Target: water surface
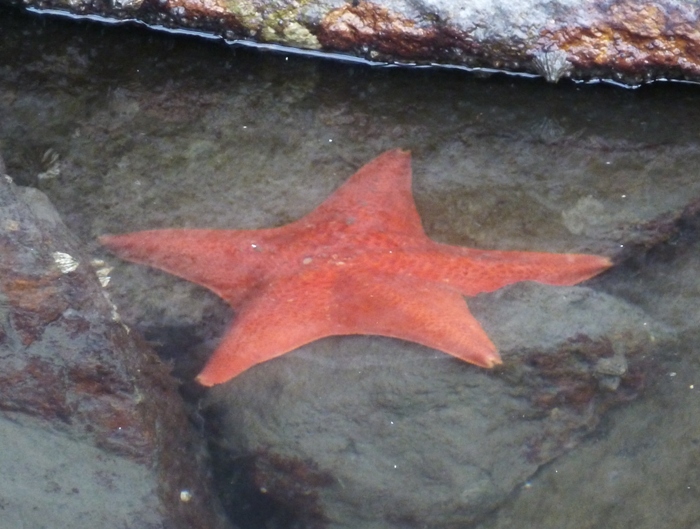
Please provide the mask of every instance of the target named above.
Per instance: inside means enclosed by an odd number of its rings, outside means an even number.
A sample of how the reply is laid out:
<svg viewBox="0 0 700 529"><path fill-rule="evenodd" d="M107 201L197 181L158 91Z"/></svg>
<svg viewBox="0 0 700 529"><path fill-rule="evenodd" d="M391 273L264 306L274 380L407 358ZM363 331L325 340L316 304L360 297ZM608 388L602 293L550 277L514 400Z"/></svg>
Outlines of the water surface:
<svg viewBox="0 0 700 529"><path fill-rule="evenodd" d="M608 414L593 436L547 466L516 490L502 508L475 527L692 527L700 521L697 498L700 397L698 248L698 221L686 208L700 197L700 91L689 85L656 84L636 90L563 82L558 85L501 75L483 76L453 70L385 68L237 48L195 38L154 33L136 27L111 27L31 16L0 10L0 150L15 181L46 191L70 228L96 256L106 256L94 241L99 234L165 227L257 228L283 225L309 212L364 163L385 150L398 147L412 150L415 198L427 233L438 241L481 248L600 253L613 257L619 266L595 286L642 309L674 336L674 344L658 348L658 366L643 397ZM229 308L205 291L167 276L119 264L111 288L124 319L160 345L161 355L175 360L175 374L189 381L198 369L191 358L204 358L232 315Z"/></svg>

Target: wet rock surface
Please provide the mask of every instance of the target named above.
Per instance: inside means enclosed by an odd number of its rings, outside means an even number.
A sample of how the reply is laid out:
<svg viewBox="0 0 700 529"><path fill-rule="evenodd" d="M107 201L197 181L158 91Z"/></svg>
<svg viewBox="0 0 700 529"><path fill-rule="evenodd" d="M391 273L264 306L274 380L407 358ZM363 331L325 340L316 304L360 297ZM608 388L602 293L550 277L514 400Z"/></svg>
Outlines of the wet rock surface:
<svg viewBox="0 0 700 529"><path fill-rule="evenodd" d="M212 438L220 465L220 484L235 520L254 504L267 501L297 514L304 527L405 527L407 523L420 527L457 527L473 523L497 507L541 466L570 449L597 424L603 412L613 404L637 397L664 332L643 313L626 304L584 287L556 288L525 283L474 299L471 305L502 352L504 365L493 370L479 369L417 345L384 338L346 337L323 340L248 371L232 382L213 388L207 399L209 421L216 425ZM601 361L617 358L622 368L615 373L600 369Z"/></svg>
<svg viewBox="0 0 700 529"><path fill-rule="evenodd" d="M583 78L609 78L621 83L634 84L661 78L700 79L700 31L697 26L699 7L692 3L673 0L638 1L618 0L611 2L584 0L580 2L527 0L512 2L456 2L452 0L429 0L418 2L398 0L340 2L336 0L286 1L247 0L235 2L216 0L130 0L107 3L90 0L26 0L25 4L40 12L81 16L96 14L115 20L137 20L153 27L192 30L224 37L229 40L266 44L279 44L299 49L344 54L373 61L438 64L474 68L488 68L537 74L554 83L563 77ZM11 6L15 0L2 0Z"/></svg>
<svg viewBox="0 0 700 529"><path fill-rule="evenodd" d="M8 527L72 527L207 528L227 526L219 519L202 460L201 441L192 433L181 400L167 371L151 350L131 337L106 298L87 256L63 224L43 193L14 185L8 175L0 175L0 437L4 441L0 457L2 525Z"/></svg>
<svg viewBox="0 0 700 529"><path fill-rule="evenodd" d="M618 280L609 283L610 291L642 307L657 320L677 329L676 339L666 348L667 352L650 373L646 396L622 409L611 412L596 435L586 441L569 456L544 467L535 482L519 491L493 519L483 525L484 529L505 529L515 526L535 526L545 529L573 529L603 527L633 527L651 529L659 527L693 527L700 518L700 506L694 497L700 463L696 447L700 441L700 424L696 419L700 413L700 376L699 331L700 284L697 277L700 264L700 216L682 219L679 232L672 240L629 262L614 273ZM679 295L688 296L693 302L684 308L677 303ZM563 504L576 505L575 509L565 514L558 508ZM619 504L628 506L621 512Z"/></svg>
<svg viewBox="0 0 700 529"><path fill-rule="evenodd" d="M633 92L590 86L548 86L543 83L467 79L462 74L402 69L378 69L231 50L192 40L43 19L14 27L13 18L0 17L4 40L0 53L0 143L7 148L7 166L18 181L44 190L88 252L114 266L109 291L124 321L155 344L183 382L191 381L236 313L210 294L164 274L120 262L99 249L94 239L103 233L174 227L255 228L277 226L301 217L321 202L361 165L384 150L399 147L413 150L415 199L428 235L441 242L492 249L595 252L611 256L618 266L600 279L571 290L522 285L467 301L502 351L506 365L488 373L418 346L383 338L357 337L328 339L259 367L254 379L240 378L212 393L206 424L214 445L219 488L230 512L253 528L326 525L355 519L373 523L364 513L363 474L379 478L367 503L376 515L409 527L420 515L442 524L447 519L494 521L503 509L503 528L527 515L535 527L552 508L565 523L625 528L625 518L672 521L675 527L692 527L693 503L674 508L683 461L693 466L696 449L691 402L697 339L696 260L683 225L697 214L700 104L696 89L656 85ZM606 525L610 499L621 493L612 486L645 491L644 500L616 504L615 523ZM412 488L427 477L437 477L423 492L426 512L416 513ZM679 249L654 264L647 249L666 245ZM470 447L470 439L493 440L503 451ZM598 512L582 510L580 498L568 490L585 492ZM477 498L500 508L488 515L471 503ZM540 487L539 509L528 509L528 494ZM430 494L464 510L447 514ZM42 321L27 319L30 331L40 333ZM656 461L657 437L669 445ZM508 512L513 497L523 497L519 509ZM651 442L639 424L654 426ZM71 247L57 250L75 257L83 254ZM363 410L351 432L345 416L356 417ZM348 470L352 456L365 465ZM589 488L577 475L593 476ZM555 479L566 464L567 480ZM433 459L420 458L426 444ZM588 432L581 449L571 449ZM49 266L72 262L63 257ZM193 404L202 393L192 389Z"/></svg>

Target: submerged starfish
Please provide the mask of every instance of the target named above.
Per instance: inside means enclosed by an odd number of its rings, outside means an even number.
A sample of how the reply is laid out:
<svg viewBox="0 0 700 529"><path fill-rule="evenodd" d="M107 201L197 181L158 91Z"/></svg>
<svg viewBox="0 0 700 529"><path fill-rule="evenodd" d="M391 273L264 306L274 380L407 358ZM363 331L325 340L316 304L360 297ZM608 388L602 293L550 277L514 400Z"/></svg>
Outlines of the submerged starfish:
<svg viewBox="0 0 700 529"><path fill-rule="evenodd" d="M479 366L491 367L502 362L494 345L471 314L463 297L496 290L519 281L532 280L553 285L572 285L585 280L612 266L608 258L591 255L482 250L436 243L425 235L412 197L410 152L392 149L365 165L321 205L298 221L277 228L254 230L153 230L99 238L102 244L124 259L159 268L212 290L238 311L232 326L196 380L207 387L227 381L253 366L286 353L314 340L333 335L368 334L389 336L423 344Z"/></svg>

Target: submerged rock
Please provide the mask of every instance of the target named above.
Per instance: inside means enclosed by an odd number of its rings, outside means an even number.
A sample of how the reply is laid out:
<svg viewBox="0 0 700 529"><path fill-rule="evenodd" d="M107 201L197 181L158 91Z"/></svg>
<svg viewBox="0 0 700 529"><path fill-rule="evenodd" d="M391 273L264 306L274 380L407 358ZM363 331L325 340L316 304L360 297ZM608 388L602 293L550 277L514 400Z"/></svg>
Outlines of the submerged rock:
<svg viewBox="0 0 700 529"><path fill-rule="evenodd" d="M0 437L3 441L0 464L3 527L65 527L92 529L99 527L226 528L217 513L205 472L201 470L202 454L197 438L193 435L181 401L168 372L149 348L135 340L119 321L114 308L105 297L92 265L42 192L14 185L9 177L0 174Z"/></svg>
<svg viewBox="0 0 700 529"><path fill-rule="evenodd" d="M479 527L483 529L509 529L513 527L536 527L540 529L579 529L583 527L632 527L643 529L694 527L700 517L700 504L695 499L695 485L700 476L700 454L697 449L700 432L700 401L698 397L700 373L700 356L697 345L700 338L700 284L697 279L700 266L700 217L697 210L682 220L681 230L674 239L655 248L641 258L631 260L612 274L617 278L606 285L619 297L633 300L657 320L673 327L677 335L648 379L649 390L636 402L613 411L606 419L606 427L598 434L582 443L577 450L542 469L535 480L512 497L507 505Z"/></svg>
<svg viewBox="0 0 700 529"><path fill-rule="evenodd" d="M304 527L362 527L382 529L397 527L464 527L496 508L543 465L575 446L584 434L590 432L610 405L636 397L641 389L655 349L665 333L638 309L584 287L559 288L523 283L469 300L475 314L500 348L505 364L492 370L480 369L418 345L380 337L338 337L319 341L280 358L254 368L230 382L213 388L208 397L208 416L212 429L220 487L235 521L244 520L252 505L269 502L268 512L294 514ZM606 361L625 368L602 373L599 366ZM616 377L614 386L605 377ZM532 307L545 308L533 314Z"/></svg>

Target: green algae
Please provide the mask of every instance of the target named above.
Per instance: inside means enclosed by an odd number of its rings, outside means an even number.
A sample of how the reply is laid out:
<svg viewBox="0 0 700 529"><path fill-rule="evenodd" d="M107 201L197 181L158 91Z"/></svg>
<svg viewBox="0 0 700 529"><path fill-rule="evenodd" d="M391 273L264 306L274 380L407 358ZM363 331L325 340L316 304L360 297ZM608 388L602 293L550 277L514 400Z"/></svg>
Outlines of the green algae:
<svg viewBox="0 0 700 529"><path fill-rule="evenodd" d="M316 37L309 28L300 21L303 16L302 10L309 4L310 0L279 2L266 6L273 9L265 13L254 1L244 0L227 0L224 4L229 12L235 15L247 34L252 37L254 36L266 43L276 43L308 49L320 49L321 45Z"/></svg>

